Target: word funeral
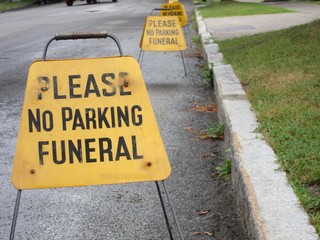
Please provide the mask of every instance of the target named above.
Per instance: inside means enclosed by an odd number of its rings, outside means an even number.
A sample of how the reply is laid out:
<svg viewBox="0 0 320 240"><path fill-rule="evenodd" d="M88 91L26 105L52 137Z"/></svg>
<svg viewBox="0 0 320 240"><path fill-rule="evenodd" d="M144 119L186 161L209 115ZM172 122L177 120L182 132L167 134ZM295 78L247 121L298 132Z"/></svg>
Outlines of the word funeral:
<svg viewBox="0 0 320 240"><path fill-rule="evenodd" d="M148 38L148 44L151 45L177 45L179 44L178 37L180 34L179 28L177 27L180 27L179 22L174 20L168 20L158 19L156 20L149 20L148 22L148 26L146 29L146 35Z"/></svg>
<svg viewBox="0 0 320 240"><path fill-rule="evenodd" d="M95 163L100 162L126 160L136 160L143 159L143 155L138 154L139 146L138 142L139 136L132 134L135 131L130 131L132 135L125 134L127 129L141 126L143 123L143 108L138 104L117 105L113 106L109 101L97 98L105 97L114 98L112 102L122 103L129 102L133 92L125 89L128 85L129 74L127 72L118 74L110 73L105 73L100 76L89 74L85 76L79 75L68 75L66 79L59 79L58 76L42 76L38 78L40 92L46 91L51 98L38 97L39 101L48 101L46 109L41 108L27 109L28 129L30 136L40 140L37 143L38 161L41 166L49 163L58 164ZM77 100L76 108L68 106L73 100ZM86 104L92 97L90 105L90 108L81 106ZM94 131L94 138L88 136L90 131ZM50 107L56 104L59 106L58 108ZM61 139L63 136L68 136L68 139ZM113 131L107 129L118 129ZM47 139L43 139L45 135Z"/></svg>

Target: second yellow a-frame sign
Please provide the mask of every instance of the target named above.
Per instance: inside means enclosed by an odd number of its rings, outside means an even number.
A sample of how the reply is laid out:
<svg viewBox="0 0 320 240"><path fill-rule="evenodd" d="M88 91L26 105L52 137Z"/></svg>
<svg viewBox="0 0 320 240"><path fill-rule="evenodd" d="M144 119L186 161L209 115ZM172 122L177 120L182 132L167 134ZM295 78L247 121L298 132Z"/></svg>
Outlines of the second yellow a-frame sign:
<svg viewBox="0 0 320 240"><path fill-rule="evenodd" d="M181 51L186 49L186 45L182 29L177 16L147 16L143 32L140 43L140 48L145 51Z"/></svg>
<svg viewBox="0 0 320 240"><path fill-rule="evenodd" d="M166 3L162 4L162 9L170 9L170 11L166 10L161 10L160 13L161 16L172 16L170 15L177 16L179 19L179 23L180 21L181 26L186 26L187 24L188 19L187 16L184 6L181 2L175 1L169 1L169 3Z"/></svg>
<svg viewBox="0 0 320 240"><path fill-rule="evenodd" d="M131 57L111 57L106 58L67 60L36 61L30 66L24 101L12 175L12 182L17 189L47 188L77 186L163 180L169 176L171 169L139 66L136 60Z"/></svg>

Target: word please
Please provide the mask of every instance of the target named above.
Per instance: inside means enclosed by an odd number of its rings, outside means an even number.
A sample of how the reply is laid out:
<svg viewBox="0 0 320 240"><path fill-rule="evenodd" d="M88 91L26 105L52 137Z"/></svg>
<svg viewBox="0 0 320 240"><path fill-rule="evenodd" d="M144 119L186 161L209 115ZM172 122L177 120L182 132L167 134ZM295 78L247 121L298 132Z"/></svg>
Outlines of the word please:
<svg viewBox="0 0 320 240"><path fill-rule="evenodd" d="M53 86L53 99L71 99L88 98L92 96L99 97L111 97L116 95L117 93L121 96L131 95L131 91L125 90L124 82L125 84L126 80L124 79L128 78L128 72L121 72L117 75L114 73L103 73L100 77L93 74L84 75L68 75L66 79L58 79L58 76L53 76L50 78L46 76L42 76L38 77L39 86L42 92L49 88L51 81ZM119 94L115 83L119 83L123 80L123 84L119 86ZM59 84L63 82L68 82L67 86L63 85L64 90ZM39 97L39 99L42 99L41 93Z"/></svg>

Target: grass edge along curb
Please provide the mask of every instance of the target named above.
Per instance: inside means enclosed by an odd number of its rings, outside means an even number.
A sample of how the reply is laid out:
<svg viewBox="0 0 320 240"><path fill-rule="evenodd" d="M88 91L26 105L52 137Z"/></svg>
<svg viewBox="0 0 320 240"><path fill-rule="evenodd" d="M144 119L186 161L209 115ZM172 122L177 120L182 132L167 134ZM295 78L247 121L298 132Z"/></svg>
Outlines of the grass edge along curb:
<svg viewBox="0 0 320 240"><path fill-rule="evenodd" d="M287 202L286 200L287 205L283 206L286 208L290 208L288 212L283 212L283 209L279 209L280 217L282 213L285 217L282 221L278 219L274 221L275 217L271 218L271 222L273 222L274 226L269 233L269 238L265 238L260 235L262 230L262 235L266 230L267 226L270 226L270 223L265 221L259 217L260 213L256 213L257 209L250 213L243 210L245 214L242 214L243 219L246 223L248 228L251 223L251 229L248 229L252 234L253 239L258 239L254 237L262 237L264 239L280 239L288 235L287 233L291 228L293 232L288 239L318 239L314 228L309 223L308 218L305 212L298 207L300 204L297 202ZM291 213L290 205L291 206L301 212L301 217L296 218L303 223L299 225L296 225L298 230L299 229L303 231L298 232L294 235L296 228L290 225L285 225L287 221L286 220L292 221L291 217L286 213ZM199 27L199 33L202 39L202 43L206 42L206 38L208 38L209 33L206 32L206 27L202 17L199 14L199 12L196 8L195 12ZM208 60L209 64L212 63L212 55L209 50L207 53L208 48L203 47L204 57ZM248 201L252 203L252 199L243 199L246 197L236 195L240 202L242 201L244 205L248 204L247 206L251 204L245 201ZM215 70L223 66L222 60L217 63L214 68ZM276 234L285 233L281 236L277 235L272 236L273 229L280 230ZM220 112L226 111L222 103L219 103L220 108ZM216 93L217 100L222 102L222 96ZM275 167L275 169L271 169L271 173L281 173L281 171L274 171L279 167ZM293 192L292 188L290 188L294 199L297 201L297 197ZM224 113L219 113L220 119L224 120L222 115ZM226 84L223 88L230 86L230 84ZM272 215L268 209L267 215ZM306 237L300 238L302 233ZM214 76L214 80L216 85L216 76ZM219 91L217 90L217 86L215 86L215 92ZM239 168L239 162L233 165L238 165ZM296 224L293 218L293 224ZM238 171L238 175L242 175ZM243 186L240 186L240 191ZM274 207L274 202L271 207ZM230 74L228 70L226 73ZM277 216L279 213L275 212ZM250 217L252 221L250 224ZM219 54L223 57L222 53ZM213 46L214 44L208 44ZM227 126L228 129L231 126ZM275 159L272 161L275 163ZM255 216L258 217L255 220ZM305 217L305 220L301 219ZM274 224L275 222L280 224ZM237 94L239 92L236 90ZM209 36L210 38L213 36ZM242 91L242 87L240 87ZM254 215L258 214L258 216ZM244 197L241 199L239 198Z"/></svg>
<svg viewBox="0 0 320 240"><path fill-rule="evenodd" d="M320 133L319 116L319 94L320 82L319 78L320 74L317 64L320 60L315 54L319 50L318 44L320 20L310 24L270 33L265 33L231 40L219 41L220 46L228 62L232 64L246 90L250 100L257 114L260 124L259 129L266 137L269 143L275 151L284 171L288 173L288 178L300 201L310 216L310 220L320 235L320 198L319 194L320 186L320 158L319 137ZM237 48L237 57L232 53Z"/></svg>
<svg viewBox="0 0 320 240"><path fill-rule="evenodd" d="M0 13L7 11L21 9L21 8L25 8L31 6L35 4L35 0L20 0L22 1L18 1L12 2L6 1L0 2Z"/></svg>
<svg viewBox="0 0 320 240"><path fill-rule="evenodd" d="M223 1L219 2L214 2L210 5L197 8L203 18L214 18L221 17L242 16L266 14L291 13L294 11L288 9L277 7L272 6L260 3L245 2L227 1Z"/></svg>

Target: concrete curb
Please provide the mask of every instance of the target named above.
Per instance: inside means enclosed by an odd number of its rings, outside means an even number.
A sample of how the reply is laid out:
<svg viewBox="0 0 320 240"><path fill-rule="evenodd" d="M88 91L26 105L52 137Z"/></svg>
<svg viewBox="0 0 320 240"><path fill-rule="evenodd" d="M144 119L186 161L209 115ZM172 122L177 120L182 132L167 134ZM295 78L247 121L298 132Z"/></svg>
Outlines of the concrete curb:
<svg viewBox="0 0 320 240"><path fill-rule="evenodd" d="M276 240L312 240L319 239L315 229L309 222L308 216L301 206L293 190L289 185L285 173L279 169L279 165L276 162L276 155L269 145L264 141L261 134L255 133L258 126L255 114L251 109L251 106L241 85L231 66L223 64L223 55L220 53L218 45L214 43L213 38L206 30L206 25L196 9L196 17L203 47L203 52L208 65L213 71L213 79L220 121L224 123L225 131L226 147L231 149L232 170L233 182L240 214L251 239Z"/></svg>

